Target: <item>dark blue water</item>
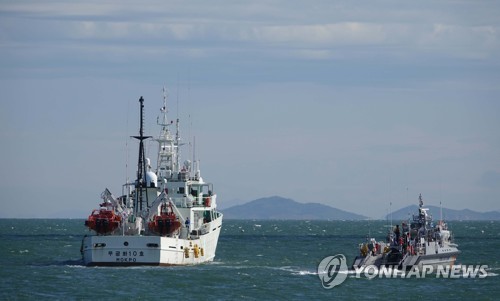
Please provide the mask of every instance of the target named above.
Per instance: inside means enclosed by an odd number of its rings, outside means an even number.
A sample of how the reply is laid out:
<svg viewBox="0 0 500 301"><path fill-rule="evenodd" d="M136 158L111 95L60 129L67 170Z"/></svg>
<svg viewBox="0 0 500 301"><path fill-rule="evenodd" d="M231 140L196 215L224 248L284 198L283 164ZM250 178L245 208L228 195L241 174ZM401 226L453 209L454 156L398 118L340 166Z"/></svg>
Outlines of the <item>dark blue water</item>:
<svg viewBox="0 0 500 301"><path fill-rule="evenodd" d="M337 299L366 300L388 298L405 299L450 300L465 299L498 300L500 293L500 222L455 222L451 225L461 252L458 261L463 264L484 264L489 266L488 277L481 279L447 279L434 277L402 279L365 278L357 279L351 274L344 283L330 290L324 289L316 273L317 266L324 257L337 254L345 254L350 264L357 253L357 246L369 232L375 237L384 239L386 231L385 221L224 221L215 261L209 264L186 267L148 267L120 268L98 267L88 268L81 265L80 245L82 236L87 233L82 220L18 219L0 219L0 300L37 299L63 300L72 299L136 299L157 300L171 298L184 300L285 299Z"/></svg>

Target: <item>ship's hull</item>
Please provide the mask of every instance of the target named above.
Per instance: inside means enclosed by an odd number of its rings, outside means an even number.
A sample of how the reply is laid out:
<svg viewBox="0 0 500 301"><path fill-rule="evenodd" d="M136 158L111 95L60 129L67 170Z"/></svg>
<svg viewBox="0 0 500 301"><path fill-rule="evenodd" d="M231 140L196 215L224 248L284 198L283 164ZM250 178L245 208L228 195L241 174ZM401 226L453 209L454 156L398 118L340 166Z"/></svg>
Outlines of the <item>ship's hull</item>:
<svg viewBox="0 0 500 301"><path fill-rule="evenodd" d="M413 267L417 267L421 270L423 266L432 266L435 270L440 266L446 267L447 266L454 265L457 257L460 252L456 251L457 252L452 252L443 254L421 255L414 256L410 256L406 259L405 259L401 265L402 269L408 270Z"/></svg>
<svg viewBox="0 0 500 301"><path fill-rule="evenodd" d="M215 254L218 240L222 223L222 216L210 222L210 231L205 234L184 239L173 237L132 235L110 235L102 236L94 235L84 237L82 244L82 251L84 264L88 266L161 266L184 265L193 265L213 261Z"/></svg>
<svg viewBox="0 0 500 301"><path fill-rule="evenodd" d="M456 259L460 252L461 251L455 250L449 252L437 254L418 255L414 255L406 256L405 258L398 262L389 261L387 257L382 254L380 255L357 256L354 261L352 267L357 268L371 266L376 266L378 269L382 266L395 266L403 270L408 270L413 267L417 267L420 269L424 266L431 266L435 269L440 266L447 266L455 264Z"/></svg>

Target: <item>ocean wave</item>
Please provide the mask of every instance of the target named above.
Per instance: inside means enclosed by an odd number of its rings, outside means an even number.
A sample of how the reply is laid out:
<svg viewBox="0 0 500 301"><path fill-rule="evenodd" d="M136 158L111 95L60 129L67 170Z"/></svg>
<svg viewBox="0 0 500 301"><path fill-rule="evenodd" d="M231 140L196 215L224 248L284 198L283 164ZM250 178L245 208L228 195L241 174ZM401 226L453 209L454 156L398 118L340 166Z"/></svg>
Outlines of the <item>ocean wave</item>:
<svg viewBox="0 0 500 301"><path fill-rule="evenodd" d="M281 267L269 267L269 268L277 270L279 270L291 273L293 275L297 275L301 276L308 275L318 275L317 271L313 270L315 271L308 270L300 267L292 266L283 266Z"/></svg>
<svg viewBox="0 0 500 301"><path fill-rule="evenodd" d="M294 275L318 275L318 273L317 272L313 272L305 270L302 270L295 273L291 273Z"/></svg>
<svg viewBox="0 0 500 301"><path fill-rule="evenodd" d="M487 275L488 277L493 276L491 277L495 276L498 276L499 274L492 271L500 271L500 267L489 267L486 269Z"/></svg>
<svg viewBox="0 0 500 301"><path fill-rule="evenodd" d="M66 267L71 268L88 268L84 265L83 264L79 265L66 265Z"/></svg>

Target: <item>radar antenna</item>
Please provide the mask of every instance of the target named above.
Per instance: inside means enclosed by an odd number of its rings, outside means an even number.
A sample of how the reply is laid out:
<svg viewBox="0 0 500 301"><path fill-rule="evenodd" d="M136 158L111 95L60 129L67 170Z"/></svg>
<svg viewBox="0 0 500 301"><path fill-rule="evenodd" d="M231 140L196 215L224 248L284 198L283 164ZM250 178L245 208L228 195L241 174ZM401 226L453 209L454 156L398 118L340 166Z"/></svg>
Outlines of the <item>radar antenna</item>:
<svg viewBox="0 0 500 301"><path fill-rule="evenodd" d="M139 140L139 151L138 162L137 179L135 185L136 190L136 194L134 202L134 213L137 214L138 212L143 210L144 196L145 195L146 206L149 206L148 197L147 193L145 191L147 185L146 176L146 169L145 158L144 145L143 141L152 137L150 136L144 136L144 100L142 95L139 100L140 104L140 125L139 136L131 136L134 138Z"/></svg>

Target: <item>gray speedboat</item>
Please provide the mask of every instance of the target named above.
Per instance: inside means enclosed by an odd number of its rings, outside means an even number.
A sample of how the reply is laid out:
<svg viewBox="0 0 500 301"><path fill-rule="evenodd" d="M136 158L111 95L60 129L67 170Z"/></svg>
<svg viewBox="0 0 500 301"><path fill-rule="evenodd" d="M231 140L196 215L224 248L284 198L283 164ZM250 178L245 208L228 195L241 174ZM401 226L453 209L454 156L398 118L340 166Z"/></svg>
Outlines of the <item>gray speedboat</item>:
<svg viewBox="0 0 500 301"><path fill-rule="evenodd" d="M421 268L425 265L438 266L453 265L459 253L457 246L453 241L451 233L448 229L446 224L442 219L435 225L429 212L429 208L424 208L421 193L419 196L419 204L418 215L414 215L407 223L402 223L401 228L397 224L395 230L390 230L385 242L376 241L374 238L367 237L367 241L359 245L360 255L355 258L352 267L357 268L369 266L389 266L396 267L403 270L408 270L415 266Z"/></svg>

